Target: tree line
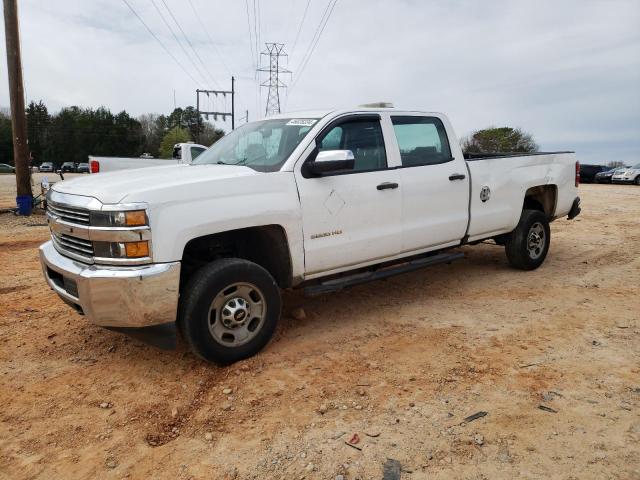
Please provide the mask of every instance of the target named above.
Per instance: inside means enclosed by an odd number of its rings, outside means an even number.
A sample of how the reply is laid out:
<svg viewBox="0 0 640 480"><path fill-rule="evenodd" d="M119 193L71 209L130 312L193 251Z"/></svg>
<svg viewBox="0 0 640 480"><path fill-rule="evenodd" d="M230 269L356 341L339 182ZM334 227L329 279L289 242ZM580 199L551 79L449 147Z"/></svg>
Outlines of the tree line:
<svg viewBox="0 0 640 480"><path fill-rule="evenodd" d="M32 165L39 165L44 162L52 162L57 165L67 161L78 163L86 162L89 155L108 156L137 157L144 153L163 158L171 156L173 143L195 141L208 147L224 135L224 131L205 121L198 115L194 107L176 108L168 115L158 114L144 114L134 118L124 110L116 114L104 107L95 108L65 107L53 115L42 101L32 102L26 108L28 143L33 158ZM13 148L10 114L5 110L0 110L0 163L13 164Z"/></svg>
<svg viewBox="0 0 640 480"><path fill-rule="evenodd" d="M125 111L115 114L105 107L94 108L67 107L54 114L50 114L45 104L41 101L30 103L26 111L29 145L35 166L47 161L58 165L65 161L86 162L88 155L134 157L147 153L157 157L170 158L174 143L193 141L209 146L224 135L224 131L203 120L197 113L194 107L176 108L169 115L153 114L144 114L134 119ZM475 131L460 141L464 153L537 152L538 147L531 134L517 128L503 127L492 127ZM10 117L6 111L0 111L0 163L13 163L13 150Z"/></svg>

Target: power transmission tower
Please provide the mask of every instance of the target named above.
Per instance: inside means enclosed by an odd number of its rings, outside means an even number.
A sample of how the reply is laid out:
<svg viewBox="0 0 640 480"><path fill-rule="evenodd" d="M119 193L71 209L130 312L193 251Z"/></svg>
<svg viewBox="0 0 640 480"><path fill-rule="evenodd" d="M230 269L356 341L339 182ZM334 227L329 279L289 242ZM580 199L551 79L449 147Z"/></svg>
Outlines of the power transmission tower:
<svg viewBox="0 0 640 480"><path fill-rule="evenodd" d="M16 175L17 197L32 197L31 183L25 109L20 47L17 4L16 0L4 0L4 13L7 61L13 136L14 160Z"/></svg>
<svg viewBox="0 0 640 480"><path fill-rule="evenodd" d="M268 87L268 94L265 112L265 116L280 113L280 100L279 89L288 87L280 79L280 74L290 73L292 72L280 66L280 58L288 56L284 51L284 44L280 43L265 43L266 51L261 52L261 56L269 56L269 67L264 66L257 69L258 72L269 72L269 80L259 84L264 87Z"/></svg>

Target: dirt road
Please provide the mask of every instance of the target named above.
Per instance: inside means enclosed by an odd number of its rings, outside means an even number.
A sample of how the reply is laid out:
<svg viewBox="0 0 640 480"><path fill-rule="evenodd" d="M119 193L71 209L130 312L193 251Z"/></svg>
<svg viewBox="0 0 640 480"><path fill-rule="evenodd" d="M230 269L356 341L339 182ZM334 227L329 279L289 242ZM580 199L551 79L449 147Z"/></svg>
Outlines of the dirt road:
<svg viewBox="0 0 640 480"><path fill-rule="evenodd" d="M21 222L5 214L0 219L0 478L336 479L381 479L383 466L389 457L402 463L402 479L486 478L639 479L640 469L640 188L630 186L582 185L583 213L576 221L559 220L552 225L552 244L547 262L536 272L510 270L501 247L486 244L462 248L468 258L451 265L439 266L310 300L295 292L285 294L285 313L302 306L306 319L284 318L275 338L259 356L226 368L204 364L181 347L177 352L160 351L125 336L89 325L45 287L37 257L37 246L48 237L42 216ZM465 424L465 416L487 411L487 415Z"/></svg>

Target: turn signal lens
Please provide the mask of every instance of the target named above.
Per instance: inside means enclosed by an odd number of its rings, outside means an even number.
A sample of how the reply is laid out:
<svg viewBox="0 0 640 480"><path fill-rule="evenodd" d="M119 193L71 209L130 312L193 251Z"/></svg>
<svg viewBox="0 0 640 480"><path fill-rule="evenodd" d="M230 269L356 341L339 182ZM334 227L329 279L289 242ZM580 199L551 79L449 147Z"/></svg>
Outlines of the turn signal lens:
<svg viewBox="0 0 640 480"><path fill-rule="evenodd" d="M146 216L144 210L138 210L134 211L125 211L125 224L128 226L142 226L146 225Z"/></svg>
<svg viewBox="0 0 640 480"><path fill-rule="evenodd" d="M129 242L125 243L126 258L132 258L149 257L149 247L147 241L141 241L139 242Z"/></svg>

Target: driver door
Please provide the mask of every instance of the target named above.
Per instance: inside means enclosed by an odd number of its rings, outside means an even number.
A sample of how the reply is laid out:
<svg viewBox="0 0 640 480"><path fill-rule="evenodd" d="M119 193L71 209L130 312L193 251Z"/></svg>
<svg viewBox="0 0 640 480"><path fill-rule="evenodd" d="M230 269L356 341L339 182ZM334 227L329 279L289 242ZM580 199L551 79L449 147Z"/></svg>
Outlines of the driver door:
<svg viewBox="0 0 640 480"><path fill-rule="evenodd" d="M305 176L304 168L296 169L296 175L302 210L305 257L305 275L310 276L324 272L340 271L359 264L372 263L398 253L401 248L401 197L398 185L398 171L388 168L384 135L379 115L352 115L329 124L316 138L317 151L352 150L355 159L353 170L327 173L320 177Z"/></svg>

